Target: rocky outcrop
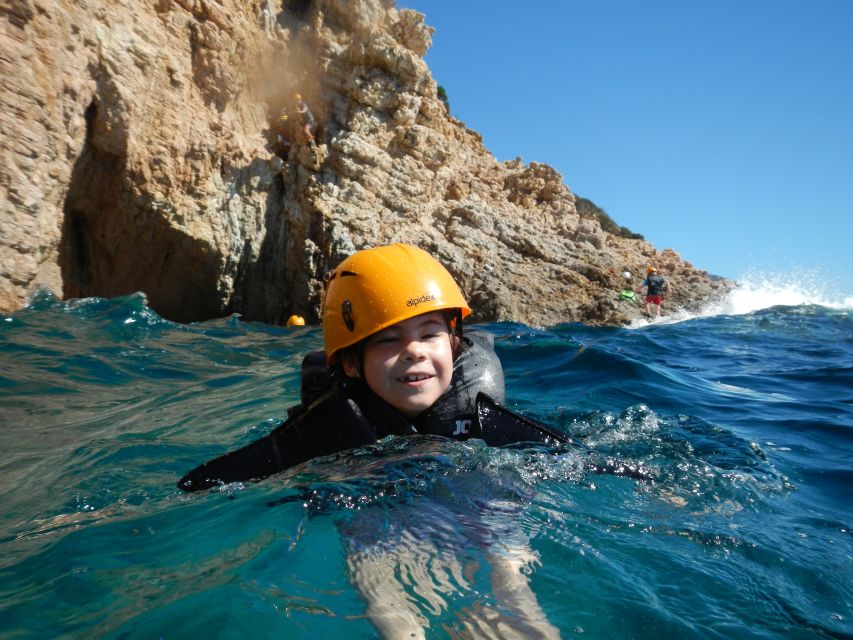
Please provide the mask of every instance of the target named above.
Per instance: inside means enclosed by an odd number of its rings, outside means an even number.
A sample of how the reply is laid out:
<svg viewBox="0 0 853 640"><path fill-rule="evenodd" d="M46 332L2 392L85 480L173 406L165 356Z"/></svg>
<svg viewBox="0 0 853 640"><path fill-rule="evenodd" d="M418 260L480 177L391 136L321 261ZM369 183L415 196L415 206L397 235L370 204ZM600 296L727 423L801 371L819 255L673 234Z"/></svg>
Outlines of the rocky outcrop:
<svg viewBox="0 0 853 640"><path fill-rule="evenodd" d="M413 243L432 251L459 280L481 320L512 320L541 325L570 321L622 324L637 316L637 310L617 300L625 268L637 273L652 262L672 281L674 304L693 309L728 286L682 260L675 252L606 233L594 217L579 216L573 195L559 174L545 164L497 161L474 132L448 114L422 56L430 46L432 31L417 12L396 9L390 0L157 0L152 3L121 1L13 0L0 7L0 72L5 80L0 93L0 310L15 310L37 286L49 287L63 297L111 296L144 290L153 309L174 320L193 321L238 312L248 319L278 322L295 312L317 321L324 275L342 258L358 248L396 241ZM308 145L293 127L291 148L276 156L270 118L297 91L303 94L318 118L317 146Z"/></svg>

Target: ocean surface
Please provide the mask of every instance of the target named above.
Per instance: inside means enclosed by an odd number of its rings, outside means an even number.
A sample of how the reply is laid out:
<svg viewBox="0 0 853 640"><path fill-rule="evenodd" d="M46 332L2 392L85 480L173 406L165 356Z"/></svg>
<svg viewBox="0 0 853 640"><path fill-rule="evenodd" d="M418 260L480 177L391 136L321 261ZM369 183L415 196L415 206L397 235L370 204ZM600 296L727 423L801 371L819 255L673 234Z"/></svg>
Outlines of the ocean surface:
<svg viewBox="0 0 853 640"><path fill-rule="evenodd" d="M853 303L815 299L795 288L744 284L723 303L696 316L682 314L628 328L591 328L575 323L540 329L512 323L488 324L505 369L508 406L573 435L579 447L499 449L426 437L380 441L375 446L308 463L264 481L184 495L174 485L182 474L204 461L265 435L297 400L302 355L322 345L318 328L280 328L231 318L185 326L164 320L147 306L144 296L64 301L39 293L26 309L0 318L0 638L377 638L377 611L424 627L426 638L527 637L559 631L563 638L853 638ZM627 470L632 477L595 471L595 466Z"/></svg>

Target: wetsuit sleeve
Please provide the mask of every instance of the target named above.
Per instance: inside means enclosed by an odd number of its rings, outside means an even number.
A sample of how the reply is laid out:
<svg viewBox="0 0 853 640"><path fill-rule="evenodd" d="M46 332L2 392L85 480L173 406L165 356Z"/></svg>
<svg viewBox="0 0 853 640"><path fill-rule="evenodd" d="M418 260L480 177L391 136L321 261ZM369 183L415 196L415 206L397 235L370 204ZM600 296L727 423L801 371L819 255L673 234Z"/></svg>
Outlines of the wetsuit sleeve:
<svg viewBox="0 0 853 640"><path fill-rule="evenodd" d="M376 442L376 434L373 426L364 416L357 403L350 398L343 397L339 386L330 390L304 411L286 421L268 435L242 448L207 462L186 474L176 485L181 489L189 492L202 490L217 485L241 481L257 481L313 458Z"/></svg>
<svg viewBox="0 0 853 640"><path fill-rule="evenodd" d="M537 442L545 444L572 443L572 439L555 429L514 412L495 401L483 392L477 395L477 423L475 427L475 437L481 438L490 446L502 446L526 442Z"/></svg>

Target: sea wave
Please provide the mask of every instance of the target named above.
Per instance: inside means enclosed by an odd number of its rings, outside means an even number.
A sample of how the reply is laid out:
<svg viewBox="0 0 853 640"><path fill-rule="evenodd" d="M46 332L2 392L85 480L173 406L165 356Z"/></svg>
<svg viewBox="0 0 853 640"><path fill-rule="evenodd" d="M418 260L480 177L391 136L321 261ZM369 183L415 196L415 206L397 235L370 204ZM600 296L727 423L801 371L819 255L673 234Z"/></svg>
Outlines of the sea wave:
<svg viewBox="0 0 853 640"><path fill-rule="evenodd" d="M384 440L368 447L313 461L263 481L183 496L174 484L189 468L268 434L298 401L301 357L323 344L319 327L282 328L230 318L185 325L161 319L139 294L119 298L65 301L43 293L0 323L0 475L0 635L25 639L51 637L244 637L248 619L256 635L304 638L377 637L366 613L370 594L403 594L434 636L513 623L535 609L547 623L584 638L735 637L851 638L853 587L850 578L853 422L850 314L814 304L816 298L785 301L807 303L636 331L571 323L544 329L508 322L483 326L494 334L511 408L573 435L576 447L489 448L482 441L451 442L427 436ZM501 595L511 583L529 595L520 608Z"/></svg>
<svg viewBox="0 0 853 640"><path fill-rule="evenodd" d="M633 321L628 328L640 328L653 324L672 324L698 318L744 315L779 306L793 307L804 306L816 306L839 311L853 311L853 296L842 293L818 270L803 270L789 273L754 271L749 272L736 279L736 285L722 299L714 301L695 312L682 309L677 309L654 320L640 319Z"/></svg>
<svg viewBox="0 0 853 640"><path fill-rule="evenodd" d="M749 272L736 280L737 285L722 302L710 305L701 314L705 316L716 315L741 315L776 306L792 306L815 305L838 310L853 310L853 297L839 292L834 286L819 270L778 273L757 271Z"/></svg>

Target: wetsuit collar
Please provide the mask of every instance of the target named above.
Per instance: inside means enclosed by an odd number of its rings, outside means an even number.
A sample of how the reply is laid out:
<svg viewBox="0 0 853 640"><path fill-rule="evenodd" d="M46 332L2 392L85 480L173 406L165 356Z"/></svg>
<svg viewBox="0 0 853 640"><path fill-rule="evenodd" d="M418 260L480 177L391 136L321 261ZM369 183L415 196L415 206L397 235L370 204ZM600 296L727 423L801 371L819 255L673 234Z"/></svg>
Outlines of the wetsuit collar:
<svg viewBox="0 0 853 640"><path fill-rule="evenodd" d="M362 409L367 420L373 424L378 439L391 435L410 435L418 433L413 420L386 402L373 392L362 379L347 378L342 382L346 395L355 400Z"/></svg>

